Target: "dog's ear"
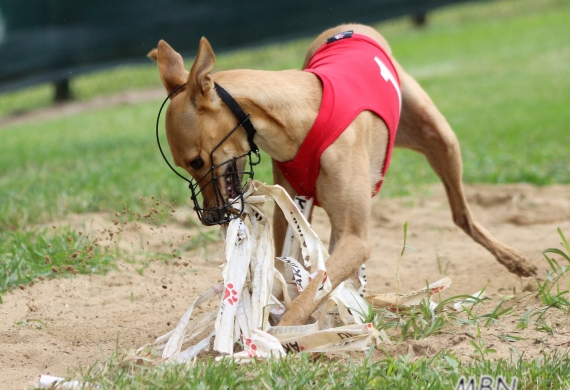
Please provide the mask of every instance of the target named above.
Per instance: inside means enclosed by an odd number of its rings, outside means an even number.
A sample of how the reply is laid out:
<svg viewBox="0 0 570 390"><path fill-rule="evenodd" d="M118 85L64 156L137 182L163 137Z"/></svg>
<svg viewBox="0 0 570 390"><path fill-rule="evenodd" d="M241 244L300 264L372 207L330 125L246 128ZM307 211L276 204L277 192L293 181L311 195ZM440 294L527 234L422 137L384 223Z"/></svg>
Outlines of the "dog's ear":
<svg viewBox="0 0 570 390"><path fill-rule="evenodd" d="M147 57L156 62L158 61L158 50L155 48L154 47L147 55Z"/></svg>
<svg viewBox="0 0 570 390"><path fill-rule="evenodd" d="M214 88L214 83L210 73L214 66L215 62L215 56L211 46L205 37L201 37L198 53L189 75L188 80L188 94L195 103L209 105L212 101L212 95Z"/></svg>
<svg viewBox="0 0 570 390"><path fill-rule="evenodd" d="M168 94L181 85L185 83L188 77L188 72L184 68L184 63L181 55L177 52L163 40L160 41L156 50L156 60L158 64L160 75ZM154 50L147 55L154 60Z"/></svg>

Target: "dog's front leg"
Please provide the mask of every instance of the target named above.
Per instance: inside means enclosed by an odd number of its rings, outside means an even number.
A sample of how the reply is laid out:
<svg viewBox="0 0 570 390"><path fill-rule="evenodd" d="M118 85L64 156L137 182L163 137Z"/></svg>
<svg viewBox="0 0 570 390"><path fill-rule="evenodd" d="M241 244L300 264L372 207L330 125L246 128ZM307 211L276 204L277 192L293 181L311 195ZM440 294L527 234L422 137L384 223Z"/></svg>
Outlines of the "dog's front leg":
<svg viewBox="0 0 570 390"><path fill-rule="evenodd" d="M333 289L357 272L360 266L370 257L369 228L371 200L370 193L370 181L367 175L368 171L362 168L365 164L365 159L362 155L350 157L351 152L358 149L344 148L340 156L335 156L334 150L330 148L323 154L321 171L317 185L320 203L327 213L331 222L331 243L334 242L334 249L329 260L326 264L327 276L330 280ZM308 284L310 285L291 303L278 325L295 325L304 324L321 302L313 300L320 281L325 276L320 274ZM353 162L350 166L338 164L343 155ZM335 160L335 165L322 164L327 160Z"/></svg>
<svg viewBox="0 0 570 390"><path fill-rule="evenodd" d="M338 241L333 254L327 265L327 276L330 280L334 290L340 283L355 274L359 268L370 256L370 247L368 241L360 238L356 236L350 235ZM284 326L297 325L306 323L310 316L317 308L321 301L314 301L314 297L319 286L319 281L323 279L324 275L321 270L315 279L312 280L309 285L291 304L281 319L279 325Z"/></svg>

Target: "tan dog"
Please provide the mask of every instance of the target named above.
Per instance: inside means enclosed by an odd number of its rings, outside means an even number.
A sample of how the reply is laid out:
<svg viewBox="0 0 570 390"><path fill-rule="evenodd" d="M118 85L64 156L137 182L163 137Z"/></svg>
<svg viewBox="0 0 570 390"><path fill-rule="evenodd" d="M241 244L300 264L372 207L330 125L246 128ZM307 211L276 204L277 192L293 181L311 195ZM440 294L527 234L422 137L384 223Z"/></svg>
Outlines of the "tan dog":
<svg viewBox="0 0 570 390"><path fill-rule="evenodd" d="M228 91L250 117L257 131L253 141L273 158L274 181L294 196L294 191L274 162L287 162L294 158L316 118L322 98L322 86L318 77L311 73L298 70L279 71L233 70L211 74L215 61L213 50L206 39L202 37L196 59L189 73L185 70L182 57L163 40L149 56L158 62L161 77L168 93L186 82L186 88L172 96L166 119L167 135L174 161L197 180L213 165L248 152L249 146L244 131L236 131L213 155L214 161L210 161L210 152L236 124L236 118L218 96L214 82ZM385 122L370 111L363 111L321 156L321 167L316 184L318 199L330 219L332 228L330 242L331 258L327 264L328 274L333 288L354 274L370 255L369 235L371 196L384 160L388 131ZM537 269L522 254L498 241L472 217L464 196L461 179L462 165L459 144L451 128L423 89L391 58L400 80L402 102L401 115L395 145L422 153L444 184L455 224L486 249L511 272L521 276L532 276ZM294 300L281 320L280 325L300 324L306 321L320 302L313 302L318 281L316 277L301 295ZM308 50L305 65L319 47L330 37L347 30L372 38L391 56L390 48L381 35L370 27L350 24L338 26L319 35ZM276 212L274 218L276 253L280 253L286 226L285 220L280 212ZM231 183L220 183L226 197L235 191ZM203 189L204 203L213 202L211 193Z"/></svg>

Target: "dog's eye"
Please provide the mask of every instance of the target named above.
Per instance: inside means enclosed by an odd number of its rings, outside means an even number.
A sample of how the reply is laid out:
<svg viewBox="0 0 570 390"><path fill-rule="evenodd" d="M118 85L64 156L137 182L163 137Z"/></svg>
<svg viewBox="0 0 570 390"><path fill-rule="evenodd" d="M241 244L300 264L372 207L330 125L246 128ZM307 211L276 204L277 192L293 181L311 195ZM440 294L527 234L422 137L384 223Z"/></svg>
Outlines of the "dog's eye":
<svg viewBox="0 0 570 390"><path fill-rule="evenodd" d="M193 168L197 170L202 168L204 165L204 164L203 160L199 157L197 157L188 164Z"/></svg>

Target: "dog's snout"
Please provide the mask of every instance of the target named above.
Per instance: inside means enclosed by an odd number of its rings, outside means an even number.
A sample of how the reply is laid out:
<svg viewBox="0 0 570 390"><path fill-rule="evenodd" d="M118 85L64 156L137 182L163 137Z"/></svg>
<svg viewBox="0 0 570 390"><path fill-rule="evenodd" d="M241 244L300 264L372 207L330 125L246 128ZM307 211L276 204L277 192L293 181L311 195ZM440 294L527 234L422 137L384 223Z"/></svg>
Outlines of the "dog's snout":
<svg viewBox="0 0 570 390"><path fill-rule="evenodd" d="M202 223L207 226L217 225L229 222L236 217L232 211L225 205L221 207L216 207L207 209L203 209L201 218L200 219Z"/></svg>
<svg viewBox="0 0 570 390"><path fill-rule="evenodd" d="M203 213L203 217L201 220L202 224L208 226L218 224L220 221L217 214L219 213L209 212L207 211Z"/></svg>

